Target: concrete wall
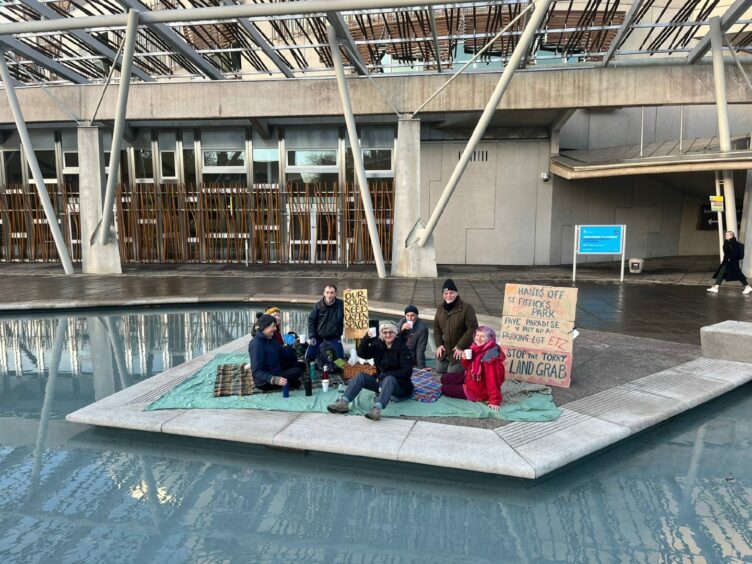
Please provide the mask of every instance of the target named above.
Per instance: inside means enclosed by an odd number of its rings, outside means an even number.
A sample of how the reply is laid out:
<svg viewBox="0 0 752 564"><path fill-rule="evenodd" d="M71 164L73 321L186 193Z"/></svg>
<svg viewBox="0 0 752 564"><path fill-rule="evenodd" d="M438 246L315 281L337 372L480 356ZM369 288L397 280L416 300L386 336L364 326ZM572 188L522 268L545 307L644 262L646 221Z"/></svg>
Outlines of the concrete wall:
<svg viewBox="0 0 752 564"><path fill-rule="evenodd" d="M715 100L712 77L712 66L705 64L689 65L681 63L674 65L604 68L589 68L520 72L516 74L499 106L499 110L520 110L644 106L687 104L713 104ZM342 108L335 79L286 79L243 81L209 81L134 83L130 89L127 115L129 120L228 119L341 116ZM479 111L484 108L498 81L498 73L461 74L454 83L424 109L422 113L441 112ZM445 75L427 76L386 76L374 78L400 112L414 110L447 80ZM71 122L70 115L53 103L39 87L26 87L16 89L27 122ZM71 113L82 119L92 115L101 94L101 85L54 86L48 88ZM359 115L391 115L393 111L366 77L348 79L354 114ZM752 93L740 73L729 70L726 77L729 103L751 103ZM117 88L109 88L96 117L102 121L114 120L117 98ZM4 97L0 97L0 125L13 123L11 112ZM745 65L751 75L752 65Z"/></svg>
<svg viewBox="0 0 752 564"><path fill-rule="evenodd" d="M685 213L685 196L678 191L654 177L640 176L616 177L615 178L572 181L554 177L551 231L551 264L571 264L573 255L574 226L578 224L627 224L626 252L627 256L645 257L675 256L680 254L680 243L683 233L688 242L692 237L705 243L704 237L695 237L689 230L690 217L697 218L697 207L688 205ZM609 260L609 256L598 255L578 257L578 262L593 262ZM691 252L686 254L709 254L703 247L703 252ZM614 261L619 256L611 256Z"/></svg>
<svg viewBox="0 0 752 564"><path fill-rule="evenodd" d="M549 145L548 139L482 142L476 150L476 160L471 161L434 233L437 263L442 264L493 264L516 265L548 264L550 256L550 236L552 184L540 181L540 173L548 169ZM421 147L421 219L427 221L458 161L464 143L423 143Z"/></svg>

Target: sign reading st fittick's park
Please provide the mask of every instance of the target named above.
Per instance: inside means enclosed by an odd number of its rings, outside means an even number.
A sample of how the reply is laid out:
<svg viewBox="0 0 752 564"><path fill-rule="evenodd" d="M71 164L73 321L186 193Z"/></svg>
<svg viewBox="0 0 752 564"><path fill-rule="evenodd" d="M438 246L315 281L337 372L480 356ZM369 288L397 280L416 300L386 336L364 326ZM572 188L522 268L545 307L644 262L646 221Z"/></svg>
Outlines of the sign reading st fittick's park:
<svg viewBox="0 0 752 564"><path fill-rule="evenodd" d="M521 381L569 388L571 379L573 333L578 289L514 284L506 284L505 289L500 344L506 356L506 377Z"/></svg>
<svg viewBox="0 0 752 564"><path fill-rule="evenodd" d="M368 295L366 289L357 289L353 290L345 290L343 298L344 302L344 312L345 338L350 339L359 339L363 337L369 327Z"/></svg>

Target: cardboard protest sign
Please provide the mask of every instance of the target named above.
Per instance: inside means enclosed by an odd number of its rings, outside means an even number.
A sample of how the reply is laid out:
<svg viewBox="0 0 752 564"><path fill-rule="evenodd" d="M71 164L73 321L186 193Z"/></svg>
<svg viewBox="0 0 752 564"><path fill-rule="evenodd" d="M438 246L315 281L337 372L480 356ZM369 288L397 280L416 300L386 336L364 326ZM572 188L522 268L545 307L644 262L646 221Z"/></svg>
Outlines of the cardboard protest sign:
<svg viewBox="0 0 752 564"><path fill-rule="evenodd" d="M505 364L507 377L517 380L554 386L569 387L571 380L573 332L576 311L577 289L514 284L506 284L500 337L499 342L507 358Z"/></svg>
<svg viewBox="0 0 752 564"><path fill-rule="evenodd" d="M366 289L344 290L344 312L345 338L350 339L357 339L362 338L368 329L369 325L368 297Z"/></svg>

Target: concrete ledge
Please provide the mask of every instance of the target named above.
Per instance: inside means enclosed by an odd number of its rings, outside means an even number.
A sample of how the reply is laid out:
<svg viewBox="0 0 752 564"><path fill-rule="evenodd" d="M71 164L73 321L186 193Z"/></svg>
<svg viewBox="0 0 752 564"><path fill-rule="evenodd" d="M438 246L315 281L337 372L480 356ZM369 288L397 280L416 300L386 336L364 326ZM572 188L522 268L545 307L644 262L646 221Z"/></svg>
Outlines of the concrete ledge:
<svg viewBox="0 0 752 564"><path fill-rule="evenodd" d="M701 358L567 404L559 420L549 423L511 423L493 430L387 417L378 423L359 417L313 413L298 413L243 410L170 410L143 412L145 406L184 380L219 352L244 351L248 337L244 337L68 415L67 421L86 424L265 445L300 450L309 450L422 464L530 479L537 478L712 399L752 380L752 365L714 359Z"/></svg>
<svg viewBox="0 0 752 564"><path fill-rule="evenodd" d="M752 363L752 323L728 320L723 322L701 328L700 332L702 353L704 357L743 362Z"/></svg>

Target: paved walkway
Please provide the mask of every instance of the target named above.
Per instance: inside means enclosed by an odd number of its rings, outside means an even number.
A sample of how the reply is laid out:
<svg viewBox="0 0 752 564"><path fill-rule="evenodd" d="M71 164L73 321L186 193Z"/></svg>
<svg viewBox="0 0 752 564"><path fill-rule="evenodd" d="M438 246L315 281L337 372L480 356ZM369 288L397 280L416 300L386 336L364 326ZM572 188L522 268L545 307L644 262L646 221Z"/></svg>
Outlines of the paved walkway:
<svg viewBox="0 0 752 564"><path fill-rule="evenodd" d="M366 287L372 300L432 307L438 302L443 278L453 277L464 299L474 305L480 314L500 316L504 285L508 282L571 285L571 271L566 267L441 267L437 279L377 279L373 267L303 267L277 265L242 267L234 265L150 265L128 266L123 276L77 275L65 276L58 265L24 264L2 264L0 270L4 290L0 296L0 309L21 303L36 308L126 305L152 299L174 302L240 301L254 294L319 295L325 282L333 281L340 287ZM700 327L729 319L752 321L752 296L743 297L738 283L724 285L718 295L708 295L703 287L710 283L716 257L678 257L665 259L649 259L643 275L626 275L625 284L618 284L618 266L615 262L578 266L578 326L589 329L698 345Z"/></svg>

